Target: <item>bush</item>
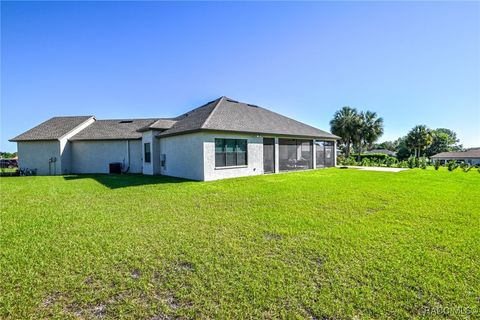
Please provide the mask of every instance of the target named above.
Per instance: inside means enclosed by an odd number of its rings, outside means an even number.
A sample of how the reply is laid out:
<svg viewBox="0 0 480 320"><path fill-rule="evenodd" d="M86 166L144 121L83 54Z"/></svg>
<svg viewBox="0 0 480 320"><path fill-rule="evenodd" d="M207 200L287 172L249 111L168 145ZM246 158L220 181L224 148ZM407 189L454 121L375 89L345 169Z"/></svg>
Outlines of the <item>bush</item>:
<svg viewBox="0 0 480 320"><path fill-rule="evenodd" d="M408 162L404 160L403 160L399 162L398 161L397 166L399 168L408 168L409 166Z"/></svg>
<svg viewBox="0 0 480 320"><path fill-rule="evenodd" d="M418 167L423 168L421 169L426 169L427 167L428 162L427 161L426 157L423 156L418 159Z"/></svg>
<svg viewBox="0 0 480 320"><path fill-rule="evenodd" d="M472 166L467 163L462 163L460 166L463 171L465 172L469 172L472 168Z"/></svg>
<svg viewBox="0 0 480 320"><path fill-rule="evenodd" d="M459 166L456 161L452 160L451 160L447 163L447 167L449 171L453 171Z"/></svg>
<svg viewBox="0 0 480 320"><path fill-rule="evenodd" d="M413 167L414 169L417 165L417 161L415 157L414 156L410 156L407 160L408 167L412 169Z"/></svg>
<svg viewBox="0 0 480 320"><path fill-rule="evenodd" d="M438 170L441 165L439 160L436 160L434 163L435 170Z"/></svg>
<svg viewBox="0 0 480 320"><path fill-rule="evenodd" d="M362 161L364 159L370 159L371 161L375 160L378 161L382 159L386 159L388 156L387 154L379 153L374 153L370 154L352 154L352 156L359 159L359 161Z"/></svg>
<svg viewBox="0 0 480 320"><path fill-rule="evenodd" d="M355 160L353 156L348 157L350 158L343 158L345 157L340 158L340 156L338 159L338 163L341 165L352 165L354 166L359 164L355 161Z"/></svg>
<svg viewBox="0 0 480 320"><path fill-rule="evenodd" d="M397 163L397 159L394 157L389 156L389 157L386 158L385 162L387 167L391 167L395 165Z"/></svg>
<svg viewBox="0 0 480 320"><path fill-rule="evenodd" d="M369 158L365 158L361 160L360 165L363 166L371 166L372 164Z"/></svg>

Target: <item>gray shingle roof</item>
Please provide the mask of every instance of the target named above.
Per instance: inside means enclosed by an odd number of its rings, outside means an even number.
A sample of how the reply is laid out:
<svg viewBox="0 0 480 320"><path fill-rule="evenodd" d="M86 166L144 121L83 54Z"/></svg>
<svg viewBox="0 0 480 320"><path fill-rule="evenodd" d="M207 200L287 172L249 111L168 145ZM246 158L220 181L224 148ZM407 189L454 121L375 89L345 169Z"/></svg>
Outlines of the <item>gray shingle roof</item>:
<svg viewBox="0 0 480 320"><path fill-rule="evenodd" d="M10 140L11 141L24 141L53 140L57 140L77 127L94 116L66 116L64 117L54 117L21 134Z"/></svg>
<svg viewBox="0 0 480 320"><path fill-rule="evenodd" d="M338 139L335 135L260 107L235 101L226 97L221 97L204 105L175 118L124 119L110 120L97 120L75 135L69 140L113 140L140 139L144 130L159 130L158 137L175 135L202 130L236 132L285 136ZM54 140L63 136L93 116L77 116L75 117L55 117L10 140L13 141L46 140Z"/></svg>
<svg viewBox="0 0 480 320"><path fill-rule="evenodd" d="M476 158L480 158L480 149L473 149L462 152L443 152L435 155L430 158L448 158L457 159Z"/></svg>
<svg viewBox="0 0 480 320"><path fill-rule="evenodd" d="M138 132L138 129L148 126L155 122L159 118L155 118L151 119L127 119L105 120L98 120L93 123L69 139L73 141L84 140L115 140L138 139L142 138L142 133Z"/></svg>
<svg viewBox="0 0 480 320"><path fill-rule="evenodd" d="M176 120L168 119L158 119L158 120L147 126L141 128L136 131L141 132L151 130L165 130L171 128L176 122Z"/></svg>
<svg viewBox="0 0 480 320"><path fill-rule="evenodd" d="M222 97L176 118L177 122L170 128L158 134L160 137L201 130L224 131L279 135L288 136L296 136L318 138L329 138L338 139L339 137L327 132L313 127L258 106L239 102L226 97Z"/></svg>

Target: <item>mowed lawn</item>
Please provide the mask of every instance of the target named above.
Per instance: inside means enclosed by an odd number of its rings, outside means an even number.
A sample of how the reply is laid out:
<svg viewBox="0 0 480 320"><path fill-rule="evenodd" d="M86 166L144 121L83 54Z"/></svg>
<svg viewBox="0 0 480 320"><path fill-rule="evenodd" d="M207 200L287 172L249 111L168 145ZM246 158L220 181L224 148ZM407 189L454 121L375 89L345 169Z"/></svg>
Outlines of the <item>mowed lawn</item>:
<svg viewBox="0 0 480 320"><path fill-rule="evenodd" d="M0 255L0 318L120 318L151 319L188 318L315 318L345 319L434 317L457 318L479 317L467 311L480 312L480 174L474 169L468 173L414 169L398 173L373 172L353 170L326 169L314 171L242 178L211 182L193 182L164 177L122 176L15 177L1 178ZM428 311L435 307L453 308L436 315ZM455 308L464 308L464 314L457 313Z"/></svg>

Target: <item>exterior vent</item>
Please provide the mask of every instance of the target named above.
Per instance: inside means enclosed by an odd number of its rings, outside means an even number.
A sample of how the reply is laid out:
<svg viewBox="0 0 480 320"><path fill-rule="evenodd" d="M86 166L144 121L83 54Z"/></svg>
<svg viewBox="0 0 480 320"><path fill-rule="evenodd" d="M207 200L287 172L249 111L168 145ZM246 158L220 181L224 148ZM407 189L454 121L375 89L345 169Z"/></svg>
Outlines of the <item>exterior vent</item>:
<svg viewBox="0 0 480 320"><path fill-rule="evenodd" d="M121 120L123 121L119 121L119 123L131 123L134 121L130 120Z"/></svg>

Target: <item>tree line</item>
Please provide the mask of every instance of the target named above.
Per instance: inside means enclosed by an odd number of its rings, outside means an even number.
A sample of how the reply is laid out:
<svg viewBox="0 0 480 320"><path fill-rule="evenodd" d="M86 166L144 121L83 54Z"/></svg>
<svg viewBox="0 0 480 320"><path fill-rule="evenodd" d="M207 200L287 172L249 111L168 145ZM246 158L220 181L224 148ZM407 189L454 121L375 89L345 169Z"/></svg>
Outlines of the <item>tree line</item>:
<svg viewBox="0 0 480 320"><path fill-rule="evenodd" d="M330 122L331 132L336 135L340 136L339 147L344 154L346 158L349 158L352 150L358 154L370 149L386 149L397 153L397 159L402 160L406 159L413 155L417 158L423 156L430 157L440 152L453 151L462 151L463 147L459 142L456 133L452 130L445 128L430 129L425 125L418 125L413 128L404 136L394 141L387 141L380 143L376 143L384 132L384 125L383 118L379 117L376 112L368 111L359 111L355 108L346 106L336 112Z"/></svg>

